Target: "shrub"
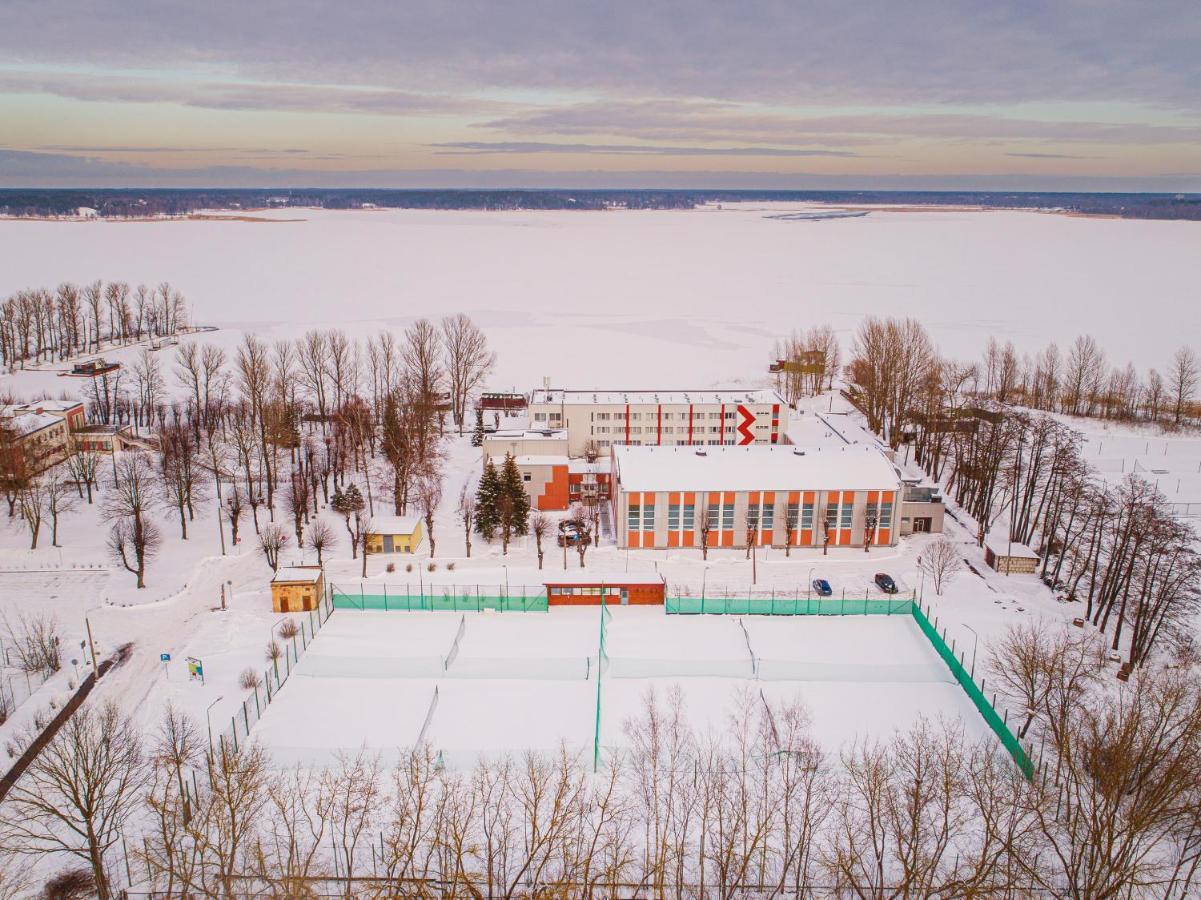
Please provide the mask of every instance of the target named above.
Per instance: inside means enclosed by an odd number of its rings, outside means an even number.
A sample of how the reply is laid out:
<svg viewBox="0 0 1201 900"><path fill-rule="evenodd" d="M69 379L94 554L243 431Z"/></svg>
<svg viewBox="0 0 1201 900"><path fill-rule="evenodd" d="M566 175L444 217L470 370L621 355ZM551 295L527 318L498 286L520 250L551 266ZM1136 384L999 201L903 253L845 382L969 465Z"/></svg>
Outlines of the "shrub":
<svg viewBox="0 0 1201 900"><path fill-rule="evenodd" d="M395 573L395 563L391 562L387 563L385 568L386 572L391 573Z"/></svg>
<svg viewBox="0 0 1201 900"><path fill-rule="evenodd" d="M45 900L81 900L95 895L96 886L92 872L86 868L78 867L61 873L53 877L45 884L41 896Z"/></svg>
<svg viewBox="0 0 1201 900"><path fill-rule="evenodd" d="M240 673L239 680L240 687L246 690L252 690L257 689L261 682L258 672L252 667L247 667Z"/></svg>
<svg viewBox="0 0 1201 900"><path fill-rule="evenodd" d="M296 622L292 618L284 621L279 628L279 633L280 637L286 640L290 640L298 635L300 630Z"/></svg>

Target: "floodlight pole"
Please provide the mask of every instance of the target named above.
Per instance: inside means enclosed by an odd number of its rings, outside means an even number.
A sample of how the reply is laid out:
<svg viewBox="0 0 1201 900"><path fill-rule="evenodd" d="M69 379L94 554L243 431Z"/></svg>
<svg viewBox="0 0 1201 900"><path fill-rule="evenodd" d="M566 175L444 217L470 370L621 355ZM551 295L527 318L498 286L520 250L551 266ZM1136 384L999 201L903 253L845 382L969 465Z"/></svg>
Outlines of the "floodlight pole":
<svg viewBox="0 0 1201 900"><path fill-rule="evenodd" d="M974 670L976 662L976 655L979 635L971 626L964 624L964 627L971 631L975 637L973 645L973 650L971 668L971 676L974 680Z"/></svg>

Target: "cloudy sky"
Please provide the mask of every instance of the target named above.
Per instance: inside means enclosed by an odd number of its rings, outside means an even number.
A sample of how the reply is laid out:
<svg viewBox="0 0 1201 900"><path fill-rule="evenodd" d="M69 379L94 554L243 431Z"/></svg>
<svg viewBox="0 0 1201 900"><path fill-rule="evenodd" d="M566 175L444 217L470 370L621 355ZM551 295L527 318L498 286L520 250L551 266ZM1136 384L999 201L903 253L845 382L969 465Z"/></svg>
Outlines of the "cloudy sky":
<svg viewBox="0 0 1201 900"><path fill-rule="evenodd" d="M113 186L648 186L1201 190L1201 8L1196 0L965 0L937 3L920 0L677 0L341 0L0 0L0 185Z"/></svg>

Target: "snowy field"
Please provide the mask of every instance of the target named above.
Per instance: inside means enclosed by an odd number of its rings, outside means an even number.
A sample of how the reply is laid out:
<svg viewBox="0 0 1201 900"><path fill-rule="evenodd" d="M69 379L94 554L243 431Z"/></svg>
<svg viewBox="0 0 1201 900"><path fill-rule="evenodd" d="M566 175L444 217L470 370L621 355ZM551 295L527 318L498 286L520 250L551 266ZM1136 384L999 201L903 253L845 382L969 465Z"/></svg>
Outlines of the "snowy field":
<svg viewBox="0 0 1201 900"><path fill-rule="evenodd" d="M543 613L335 612L251 734L267 746L278 764L320 764L363 747L388 759L421 740L441 753L448 765L466 766L485 756L533 750L553 751L561 744L586 756L591 753L596 721L599 608L567 608ZM985 725L909 617L802 617L666 616L660 608L613 608L606 630L607 665L601 679L601 744L607 753L625 747L624 724L641 713L649 690L664 698L678 686L692 727L699 733L722 734L743 696L777 705L798 700L809 713L813 735L831 753L857 739L886 739L920 719L961 721L970 737L987 738Z"/></svg>
<svg viewBox="0 0 1201 900"><path fill-rule="evenodd" d="M359 338L425 316L467 311L485 328L502 361L495 387L527 390L549 374L560 384L599 383L612 387L731 385L761 374L773 341L793 328L827 321L846 336L865 314L909 315L922 320L946 353L975 357L990 336L1013 340L1021 351L1036 350L1052 339L1066 344L1086 328L1118 363L1161 367L1171 351L1154 329L1129 329L1132 297L1145 320L1170 322L1179 336L1201 332L1201 315L1190 289L1199 227L1196 223L1079 218L1029 212L937 210L872 212L863 217L794 222L770 217L804 207L794 204L735 204L687 211L507 212L278 210L262 214L281 221L44 222L0 220L5 265L0 270L0 297L21 288L105 279L154 284L167 279L191 300L194 320L224 328L206 339L233 346L247 328L268 340L296 336L308 328L338 326ZM578 347L606 345L637 365L611 366L613 353L580 354ZM63 384L51 375L43 380L44 390L60 391Z"/></svg>

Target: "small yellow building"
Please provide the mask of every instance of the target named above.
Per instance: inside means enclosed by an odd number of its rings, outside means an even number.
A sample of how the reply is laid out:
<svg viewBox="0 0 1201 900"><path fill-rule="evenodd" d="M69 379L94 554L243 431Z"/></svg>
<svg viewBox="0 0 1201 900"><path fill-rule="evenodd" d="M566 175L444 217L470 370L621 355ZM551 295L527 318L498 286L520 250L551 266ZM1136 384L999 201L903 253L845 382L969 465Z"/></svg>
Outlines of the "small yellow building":
<svg viewBox="0 0 1201 900"><path fill-rule="evenodd" d="M370 554L414 553L421 543L424 533L421 519L414 516L377 516L372 519L371 530L367 533L366 542L367 549Z"/></svg>
<svg viewBox="0 0 1201 900"><path fill-rule="evenodd" d="M318 566L293 566L279 568L272 581L272 589L273 611L278 612L301 612L315 610L320 603L323 596L324 588L322 569Z"/></svg>

